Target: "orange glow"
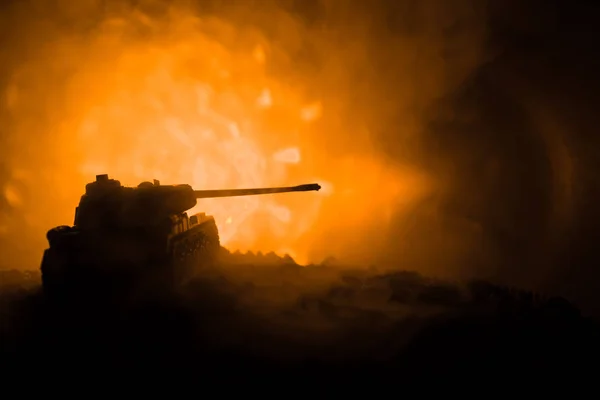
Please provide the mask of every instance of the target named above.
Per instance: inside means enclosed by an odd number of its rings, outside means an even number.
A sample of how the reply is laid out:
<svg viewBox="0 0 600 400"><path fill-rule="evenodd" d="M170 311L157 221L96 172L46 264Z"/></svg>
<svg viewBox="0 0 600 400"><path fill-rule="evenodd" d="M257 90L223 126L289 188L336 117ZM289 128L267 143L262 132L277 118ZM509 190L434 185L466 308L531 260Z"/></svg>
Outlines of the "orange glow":
<svg viewBox="0 0 600 400"><path fill-rule="evenodd" d="M85 186L96 174L105 173L129 186L157 178L163 184L188 183L199 189L239 188L290 185L317 182L324 188L319 192L200 200L193 212L203 211L216 217L223 245L231 250L289 253L301 263L314 262L356 246L348 241L348 235L366 225L385 228L398 204L417 201L428 191L427 179L409 168L384 164L373 150L363 147L357 151L350 132L326 123L329 102L338 95L324 92L322 98L309 97L299 79L288 80L270 75L269 41L260 35L248 35L242 44L231 46L232 27L218 20L204 19L173 11L173 15L163 21L155 21L136 14L127 18L106 20L96 36L58 40L46 46L46 63L66 63L71 69L66 88L61 86L60 105L48 104L48 112L56 116L56 125L47 128L52 139L41 145L53 160L23 160L35 181L37 175L53 183L53 188L43 188L47 199L29 212L36 216L35 228L40 237L53 225L71 224L75 206ZM31 73L26 65L16 75L6 95L8 106L25 122L27 115L18 111ZM149 26L158 34L140 39L130 32L131 26ZM336 149L326 148L321 139L326 136L336 138ZM15 203L19 197L5 188L6 198ZM330 155L344 148L348 150L344 157ZM55 90L51 83L45 82L44 90Z"/></svg>

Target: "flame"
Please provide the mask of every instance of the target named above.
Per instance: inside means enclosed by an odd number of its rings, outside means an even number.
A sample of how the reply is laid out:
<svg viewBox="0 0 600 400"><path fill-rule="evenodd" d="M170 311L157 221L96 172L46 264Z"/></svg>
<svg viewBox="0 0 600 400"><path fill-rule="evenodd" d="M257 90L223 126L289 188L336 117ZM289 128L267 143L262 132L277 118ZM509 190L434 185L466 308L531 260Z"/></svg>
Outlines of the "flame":
<svg viewBox="0 0 600 400"><path fill-rule="evenodd" d="M21 197L19 194L17 189L13 186L9 184L9 185L5 186L4 191L4 196L9 205L13 207L17 207L21 205L22 203Z"/></svg>
<svg viewBox="0 0 600 400"><path fill-rule="evenodd" d="M301 157L299 149L295 147L284 149L277 152L273 155L273 159L282 163L297 164L301 161Z"/></svg>
<svg viewBox="0 0 600 400"><path fill-rule="evenodd" d="M308 105L304 107L300 110L300 115L302 119L303 120L309 122L314 121L320 117L322 113L322 107L320 102L315 102L315 103Z"/></svg>
<svg viewBox="0 0 600 400"><path fill-rule="evenodd" d="M287 165L301 164L301 153L311 151L296 144L278 149L275 145L278 136L288 137L307 120L316 118L319 108L312 105L307 108L301 98L280 87L265 86L269 81L264 71L269 62L260 44L239 54L228 53L218 42L210 40L200 32L196 37L149 47L146 43L130 50L112 63L113 78L106 76L106 71L86 72L79 79L82 86L89 84L96 74L104 85L95 89L93 96L79 93L78 100L84 105L77 129L82 160L78 171L85 176L106 172L130 186L154 178L164 183L189 183L197 188L214 189L294 185L307 182L288 178ZM305 233L310 227L297 221L315 219L322 197L318 193L300 194L305 205L292 208L286 203L292 195L264 196L202 200L190 213L202 211L214 215L219 223L221 244L243 250L270 250L269 246L278 248ZM264 125L282 122L288 126L287 130L276 132L265 129ZM275 105L282 111L266 115L261 113ZM297 119L289 119L295 108ZM257 234L262 237L260 244L256 240ZM259 214L261 222L255 222Z"/></svg>
<svg viewBox="0 0 600 400"><path fill-rule="evenodd" d="M258 45L254 48L254 49L252 54L257 63L262 64L264 64L266 59L265 52L262 46Z"/></svg>
<svg viewBox="0 0 600 400"><path fill-rule="evenodd" d="M257 99L257 105L262 108L268 108L272 106L273 102L270 91L267 87L265 90L264 88L260 95Z"/></svg>

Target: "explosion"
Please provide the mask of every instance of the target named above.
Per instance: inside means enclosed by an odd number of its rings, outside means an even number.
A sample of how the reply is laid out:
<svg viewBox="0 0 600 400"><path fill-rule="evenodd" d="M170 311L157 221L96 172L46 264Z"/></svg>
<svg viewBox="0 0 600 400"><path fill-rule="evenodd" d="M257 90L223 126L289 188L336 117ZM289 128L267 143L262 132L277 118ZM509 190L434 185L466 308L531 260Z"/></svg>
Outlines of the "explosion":
<svg viewBox="0 0 600 400"><path fill-rule="evenodd" d="M277 91L263 87L269 83L261 68L265 61L251 52L237 56L234 64L218 44L201 36L192 39L190 44L171 44L148 51L141 50L126 54L115 66L119 78L107 84L101 100L91 99L92 106L83 116L78 133L81 153L85 155L79 170L84 176L92 176L97 171L109 171L128 185L152 178L171 183L189 183L199 189L258 187L292 183L288 173L289 165L301 163L301 151L297 146L272 151L281 138L288 137L304 123L299 99L281 89ZM244 228L253 215L262 214L262 224L282 233L288 224L286 241L293 240L308 227L296 228L298 219L314 220L321 199L308 199L304 207L291 211L285 200L276 196L202 200L192 212L203 210L212 213L220 223L222 243L252 250L254 231L261 229L251 224ZM269 121L286 118L288 128L280 133L269 129ZM265 93L269 93L269 101L265 101ZM274 106L281 109L269 112ZM208 65L201 69L207 59Z"/></svg>
<svg viewBox="0 0 600 400"><path fill-rule="evenodd" d="M226 189L293 185L317 182L324 188L319 192L200 200L191 213L201 211L215 216L223 245L231 250L288 253L300 263L319 262L329 255L338 256L348 248L364 255L355 241L367 224L380 230L382 235L399 198L403 205L419 199L427 189L426 178L407 167L387 164L358 138L363 133L345 131L337 121L336 104L343 101L343 93L334 93L325 86L319 87L298 72L287 77L273 73L281 68L277 60L283 51L259 29L236 26L225 20L174 7L161 17L136 10L110 14L91 32L53 35L35 50L34 59L16 68L5 94L6 104L13 117L15 131L21 133L28 129L45 130L45 140L37 140L37 153L23 136L15 142L19 149L29 148L30 157L12 160L9 182L4 190L6 199L17 210L28 209L29 223L36 234L35 248L41 252L43 232L54 225L69 224L83 187L98 174L107 173L127 186L158 178L162 184L188 183L198 189ZM37 112L48 118L52 125L26 123L27 111L35 102ZM42 190L47 198L43 205L52 211L30 203ZM16 192L14 182L25 182L26 194ZM30 195L29 203L21 205L20 198Z"/></svg>

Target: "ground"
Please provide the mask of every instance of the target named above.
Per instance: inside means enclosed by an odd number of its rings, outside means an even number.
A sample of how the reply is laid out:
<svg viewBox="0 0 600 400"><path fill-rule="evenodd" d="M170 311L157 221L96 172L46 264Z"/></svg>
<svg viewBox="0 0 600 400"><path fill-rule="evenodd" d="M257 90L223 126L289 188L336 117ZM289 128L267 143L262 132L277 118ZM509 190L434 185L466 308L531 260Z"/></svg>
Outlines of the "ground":
<svg viewBox="0 0 600 400"><path fill-rule="evenodd" d="M211 384L223 377L239 382L265 375L282 382L301 380L304 384L332 385L342 391L360 385L410 384L427 380L451 379L506 380L517 383L517 378L548 380L553 375L563 382L567 376L582 376L595 359L597 329L595 322L582 317L576 307L565 300L479 282L450 283L426 278L412 272L343 267L335 264L304 267L274 255L239 255L227 253L218 270L206 272L176 295L133 304L110 310L75 303L57 308L44 300L36 272L1 271L0 313L2 334L0 361L14 374L49 376L56 374L76 374L98 368L126 376L134 370L139 374L192 374Z"/></svg>

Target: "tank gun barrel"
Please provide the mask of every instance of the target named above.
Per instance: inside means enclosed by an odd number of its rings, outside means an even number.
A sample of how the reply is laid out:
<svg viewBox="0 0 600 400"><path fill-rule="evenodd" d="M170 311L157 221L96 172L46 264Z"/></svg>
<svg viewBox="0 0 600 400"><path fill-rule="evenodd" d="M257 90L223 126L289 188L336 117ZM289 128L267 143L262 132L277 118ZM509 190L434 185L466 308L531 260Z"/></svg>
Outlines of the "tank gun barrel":
<svg viewBox="0 0 600 400"><path fill-rule="evenodd" d="M294 192L317 191L321 189L320 184L305 184L303 185L284 187L261 188L241 189L217 190L195 190L194 193L196 199L212 198L241 196L258 195L279 193Z"/></svg>

